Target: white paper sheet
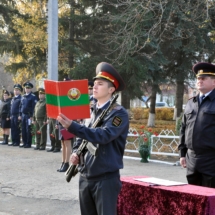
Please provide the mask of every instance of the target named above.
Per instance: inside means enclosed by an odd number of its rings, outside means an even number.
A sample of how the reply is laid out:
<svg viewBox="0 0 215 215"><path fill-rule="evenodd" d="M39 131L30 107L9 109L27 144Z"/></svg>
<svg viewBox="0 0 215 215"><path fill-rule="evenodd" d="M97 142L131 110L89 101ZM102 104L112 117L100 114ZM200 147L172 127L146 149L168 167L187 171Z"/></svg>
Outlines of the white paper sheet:
<svg viewBox="0 0 215 215"><path fill-rule="evenodd" d="M28 125L31 125L31 119L28 119Z"/></svg>
<svg viewBox="0 0 215 215"><path fill-rule="evenodd" d="M152 186L160 186L158 185L165 186L169 186L184 185L188 183L177 182L175 181L166 180L153 177L149 177L147 178L134 178L134 180L145 182L149 183Z"/></svg>

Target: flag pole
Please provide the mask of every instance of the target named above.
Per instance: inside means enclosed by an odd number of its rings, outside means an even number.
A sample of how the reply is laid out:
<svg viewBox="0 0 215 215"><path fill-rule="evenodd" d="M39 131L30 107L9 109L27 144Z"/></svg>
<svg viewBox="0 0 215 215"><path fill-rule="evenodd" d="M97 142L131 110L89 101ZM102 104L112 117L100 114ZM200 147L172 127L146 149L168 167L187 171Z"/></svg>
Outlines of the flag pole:
<svg viewBox="0 0 215 215"><path fill-rule="evenodd" d="M48 64L47 68L48 72L48 79L58 81L58 0L48 0L48 43Z"/></svg>

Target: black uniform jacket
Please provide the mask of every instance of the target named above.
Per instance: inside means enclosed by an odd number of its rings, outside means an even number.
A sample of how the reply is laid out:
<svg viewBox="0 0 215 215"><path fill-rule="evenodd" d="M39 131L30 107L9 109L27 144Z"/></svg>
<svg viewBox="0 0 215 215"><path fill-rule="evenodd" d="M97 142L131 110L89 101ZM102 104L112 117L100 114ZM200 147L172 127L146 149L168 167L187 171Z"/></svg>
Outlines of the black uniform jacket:
<svg viewBox="0 0 215 215"><path fill-rule="evenodd" d="M34 110L37 100L35 95L31 93L30 92L27 96L26 94L22 96L20 107L19 113L20 111L20 117L21 115L22 114L26 114L30 117L34 116L33 115Z"/></svg>
<svg viewBox="0 0 215 215"><path fill-rule="evenodd" d="M200 156L206 154L211 153L215 155L215 90L214 90L207 96L199 106L199 95L190 99L187 104L184 113L182 121L180 139L180 143L178 148L180 152L180 157L185 157L188 149L194 150L195 154ZM215 161L215 156L214 159Z"/></svg>
<svg viewBox="0 0 215 215"><path fill-rule="evenodd" d="M10 112L12 116L17 115L19 115L19 110L21 99L22 98L21 95L16 96L18 97L13 97L11 101L11 112Z"/></svg>
<svg viewBox="0 0 215 215"><path fill-rule="evenodd" d="M0 116L5 119L8 118L10 118L10 112L11 102L11 98L9 98L7 99L3 101L2 100L1 109Z"/></svg>

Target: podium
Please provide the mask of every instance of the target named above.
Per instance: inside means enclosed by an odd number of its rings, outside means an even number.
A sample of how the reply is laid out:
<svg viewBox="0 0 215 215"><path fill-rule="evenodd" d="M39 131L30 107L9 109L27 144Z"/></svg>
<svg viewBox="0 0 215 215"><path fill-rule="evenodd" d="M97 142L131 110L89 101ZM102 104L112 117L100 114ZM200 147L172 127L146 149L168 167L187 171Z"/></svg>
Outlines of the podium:
<svg viewBox="0 0 215 215"><path fill-rule="evenodd" d="M215 189L191 185L169 186L150 186L149 183L134 180L134 178L143 178L148 176L131 176L129 177L121 177L122 184L122 188L118 198L117 211L117 215L215 215Z"/></svg>

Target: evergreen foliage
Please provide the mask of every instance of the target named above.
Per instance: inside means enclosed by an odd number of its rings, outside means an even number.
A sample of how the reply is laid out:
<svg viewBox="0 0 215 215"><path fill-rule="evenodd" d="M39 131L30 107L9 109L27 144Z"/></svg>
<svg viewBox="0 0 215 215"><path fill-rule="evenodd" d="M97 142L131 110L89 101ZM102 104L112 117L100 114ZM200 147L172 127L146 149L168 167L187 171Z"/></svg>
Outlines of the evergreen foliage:
<svg viewBox="0 0 215 215"><path fill-rule="evenodd" d="M170 82L177 83L177 87L184 87L184 81L189 78L190 79L194 77L191 71L192 65L198 61L207 61L211 62L214 58L213 41L208 36L208 32L213 32L214 28L214 1L207 2L199 0L193 1L176 0L164 1L158 1L136 0L132 1L119 1L115 4L110 1L106 1L121 12L117 14L111 14L105 17L113 22L114 27L109 35L107 31L107 36L103 41L110 47L108 57L115 60L117 62L129 67L129 58L141 59L142 64L148 69L135 71L139 73L145 72L145 75L140 76L139 82L146 83L152 87ZM132 91L142 91L142 85L137 84ZM182 99L177 106L182 108ZM183 93L178 96L183 98ZM155 113L153 109L149 112Z"/></svg>
<svg viewBox="0 0 215 215"><path fill-rule="evenodd" d="M184 82L194 77L191 71L192 65L198 61L204 61L213 62L214 58L215 24L215 2L198 0L172 0L168 1L146 0L130 0L126 1L118 0L95 1L83 0L78 1L72 0L58 0L59 8L59 81L67 74L73 79L80 79L87 78L91 80L95 75L95 66L102 61L106 61L114 65L123 77L126 84L126 89L122 96L123 105L129 109L130 99L143 96L149 87L154 95L160 92L159 85L175 82L178 88L183 88ZM22 82L28 72L28 77L47 77L47 0L28 0L24 1L18 0L1 0L0 5L0 55L6 53L11 57L5 69L21 79L15 79ZM180 109L183 90L178 90L176 106ZM156 110L150 109L151 114ZM155 102L151 101L151 106Z"/></svg>

